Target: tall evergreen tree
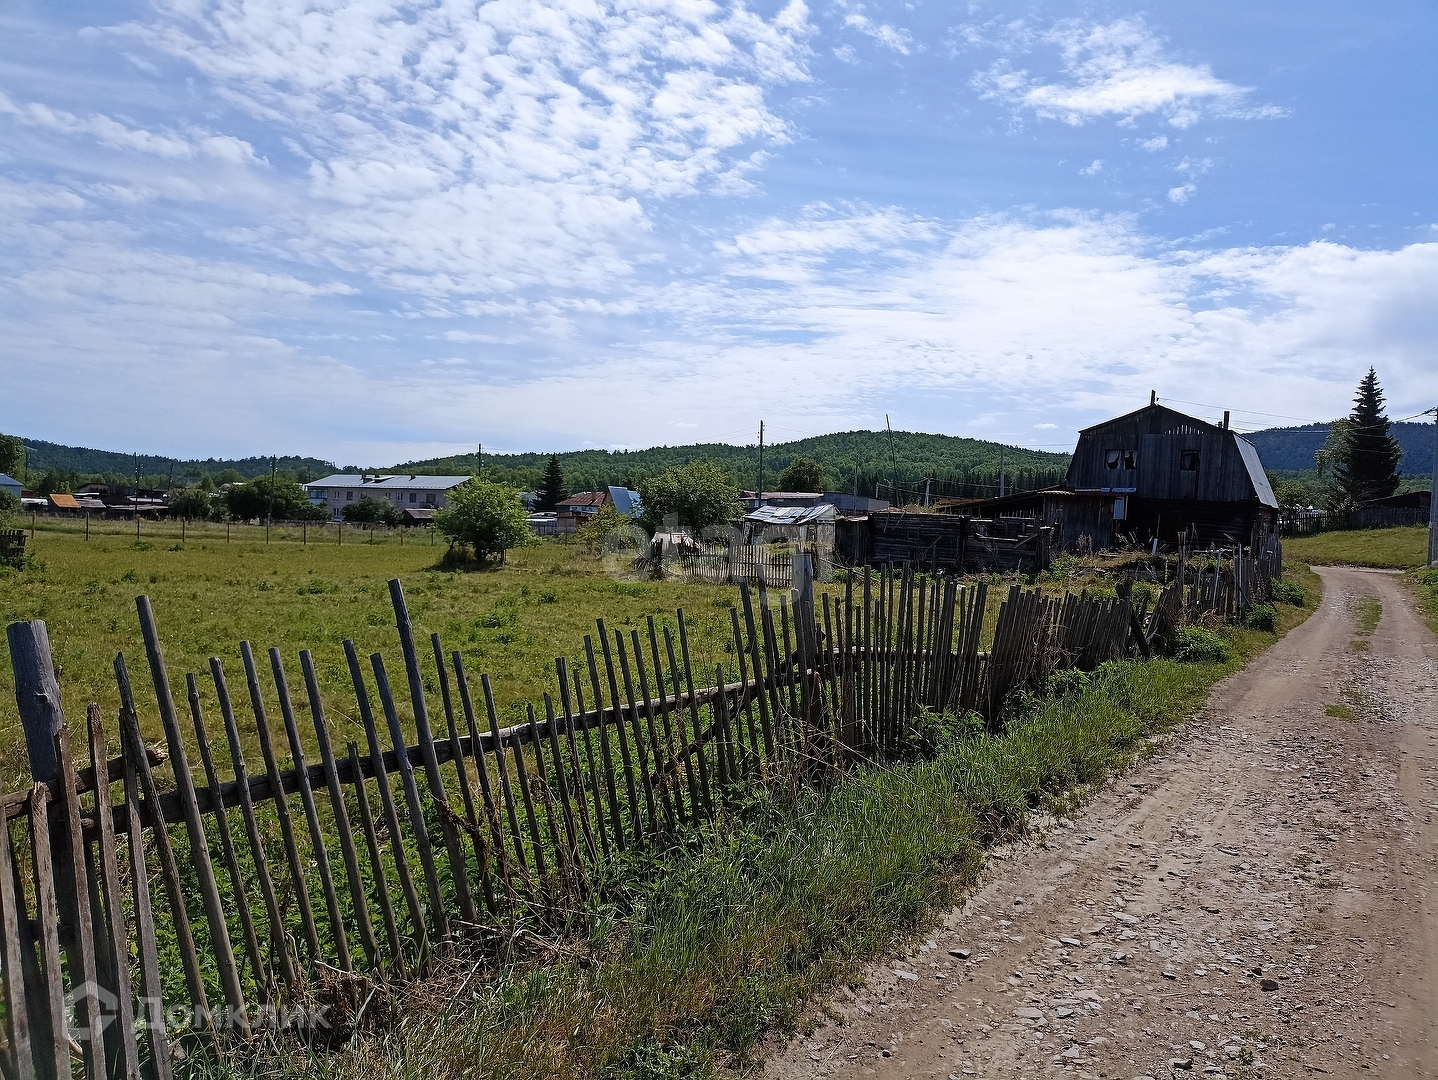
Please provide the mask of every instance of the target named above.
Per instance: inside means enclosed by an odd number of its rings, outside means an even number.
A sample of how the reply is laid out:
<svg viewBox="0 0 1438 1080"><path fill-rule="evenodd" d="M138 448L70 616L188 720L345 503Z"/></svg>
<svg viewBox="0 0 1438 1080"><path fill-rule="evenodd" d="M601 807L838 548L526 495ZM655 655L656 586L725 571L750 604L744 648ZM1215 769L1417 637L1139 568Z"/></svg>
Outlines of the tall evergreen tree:
<svg viewBox="0 0 1438 1080"><path fill-rule="evenodd" d="M1357 387L1353 412L1342 422L1333 456L1333 472L1340 504L1353 507L1394 494L1399 484L1399 464L1403 451L1390 430L1391 424L1384 411L1384 397L1374 369L1370 369Z"/></svg>
<svg viewBox="0 0 1438 1080"><path fill-rule="evenodd" d="M545 469L539 490L538 508L542 511L551 512L555 511L558 503L566 497L564 476L561 463L557 455L551 455Z"/></svg>

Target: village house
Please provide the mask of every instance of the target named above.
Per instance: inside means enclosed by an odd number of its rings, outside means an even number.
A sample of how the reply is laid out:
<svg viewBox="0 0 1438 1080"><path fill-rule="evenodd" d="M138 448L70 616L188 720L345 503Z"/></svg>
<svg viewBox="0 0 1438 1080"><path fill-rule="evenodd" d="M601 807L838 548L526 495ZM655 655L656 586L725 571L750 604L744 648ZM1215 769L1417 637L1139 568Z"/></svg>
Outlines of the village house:
<svg viewBox="0 0 1438 1080"><path fill-rule="evenodd" d="M638 512L640 504L638 492L621 486L610 486L603 490L576 493L557 503L553 529L553 534L571 535L605 506L613 506L620 517L634 517Z"/></svg>
<svg viewBox="0 0 1438 1080"><path fill-rule="evenodd" d="M390 503L402 511L433 511L447 506L449 493L470 480L471 476L435 476L412 474L349 474L341 473L328 476L302 485L312 504L326 508L332 521L342 521L344 506L359 502L362 497ZM410 520L417 521L428 518L429 514L415 513L410 515Z"/></svg>

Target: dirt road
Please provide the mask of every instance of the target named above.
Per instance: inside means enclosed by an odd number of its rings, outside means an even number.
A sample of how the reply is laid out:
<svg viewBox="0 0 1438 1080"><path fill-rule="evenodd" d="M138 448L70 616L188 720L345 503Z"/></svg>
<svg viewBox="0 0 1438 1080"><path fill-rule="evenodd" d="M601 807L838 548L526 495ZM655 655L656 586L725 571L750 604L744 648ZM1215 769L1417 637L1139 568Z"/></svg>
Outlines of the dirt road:
<svg viewBox="0 0 1438 1080"><path fill-rule="evenodd" d="M1438 923L1431 896L1438 879L1438 647L1399 580L1385 573L1323 568L1326 598L1313 616L1245 670L1217 686L1203 714L1170 738L1163 751L1120 778L1072 821L1042 823L1027 842L997 853L979 890L915 951L871 966L865 986L826 1002L828 1018L813 1033L775 1049L763 1072L774 1080L819 1077L933 1077L1438 1076ZM1362 615L1374 616L1374 598L1383 606L1375 631L1365 637Z"/></svg>

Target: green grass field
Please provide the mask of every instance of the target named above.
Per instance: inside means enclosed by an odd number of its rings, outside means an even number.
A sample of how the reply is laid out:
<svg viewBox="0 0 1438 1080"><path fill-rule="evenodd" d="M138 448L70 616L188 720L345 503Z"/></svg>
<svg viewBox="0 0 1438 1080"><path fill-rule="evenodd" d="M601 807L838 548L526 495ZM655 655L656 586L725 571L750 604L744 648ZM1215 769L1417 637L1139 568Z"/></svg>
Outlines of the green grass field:
<svg viewBox="0 0 1438 1080"><path fill-rule="evenodd" d="M477 698L479 673L490 674L504 724L523 717L514 709L556 688L553 658L583 659L583 636L594 633L596 616L615 629L643 628L649 614L673 627L677 606L685 610L696 680L707 686L718 662L731 669L729 609L739 595L733 587L618 579L579 547L551 541L510 553L505 567L480 573L436 570L443 547L410 542L324 544L224 542L222 533L179 545L178 535L134 543L133 534L103 536L41 529L29 546L36 563L22 573L0 568L0 623L43 618L60 673L63 704L73 723L91 700L102 705L116 753L118 701L111 662L118 651L126 654L147 740L162 739L134 601L142 592L152 600L176 700L184 708L184 674L193 671L207 685L209 656L222 658L233 694L245 695L238 642L250 640L269 687L267 648L279 647L285 659L292 696L304 697L297 652L308 647L314 655L327 714L341 738L363 738L341 642L353 638L362 656L383 651L393 684L405 685L387 580L401 578L429 681L434 682L429 633L440 632L448 650L461 649ZM7 649L0 667L0 781L9 791L28 777ZM202 694L209 721L220 724L212 692Z"/></svg>
<svg viewBox="0 0 1438 1080"><path fill-rule="evenodd" d="M1337 531L1283 540L1285 562L1305 562L1311 565L1344 565L1381 568L1405 569L1423 565L1427 557L1428 531L1425 527L1344 531Z"/></svg>

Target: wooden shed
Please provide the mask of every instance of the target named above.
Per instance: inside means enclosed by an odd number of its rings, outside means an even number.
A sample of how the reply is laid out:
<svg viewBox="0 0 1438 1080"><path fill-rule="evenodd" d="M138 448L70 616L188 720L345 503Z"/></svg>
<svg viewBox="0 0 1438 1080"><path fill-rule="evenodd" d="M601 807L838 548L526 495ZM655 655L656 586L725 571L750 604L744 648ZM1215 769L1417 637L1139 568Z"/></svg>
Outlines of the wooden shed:
<svg viewBox="0 0 1438 1080"><path fill-rule="evenodd" d="M1277 526L1278 505L1255 447L1226 426L1213 425L1151 401L1148 406L1081 431L1064 487L1077 494L1097 493L1112 496L1113 533L1147 545L1154 539L1171 544L1185 530L1202 542L1235 543L1258 547Z"/></svg>

